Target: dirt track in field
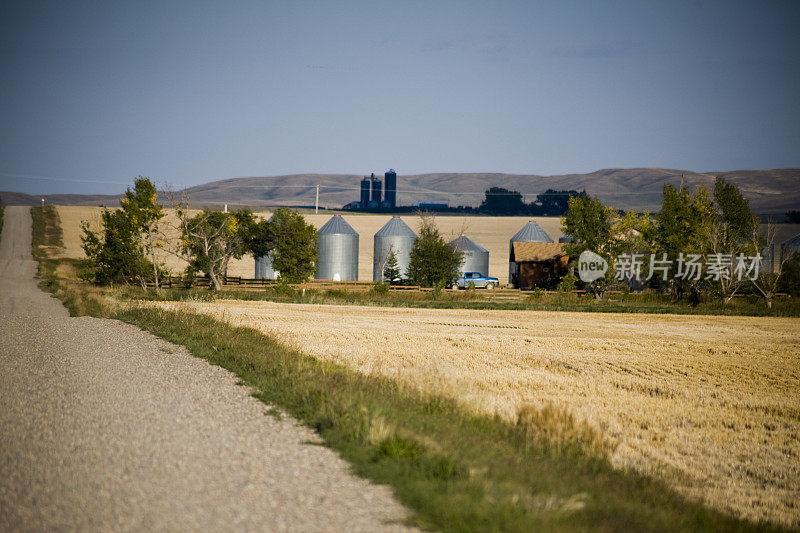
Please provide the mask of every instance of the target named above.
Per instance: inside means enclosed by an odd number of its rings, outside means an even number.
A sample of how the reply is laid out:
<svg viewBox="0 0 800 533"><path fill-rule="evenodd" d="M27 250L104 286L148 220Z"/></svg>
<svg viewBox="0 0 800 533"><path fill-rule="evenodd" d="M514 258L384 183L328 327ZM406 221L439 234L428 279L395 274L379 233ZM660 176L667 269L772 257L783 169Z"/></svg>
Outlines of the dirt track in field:
<svg viewBox="0 0 800 533"><path fill-rule="evenodd" d="M31 223L28 208L7 207L0 247L0 495L0 530L266 530L331 530L368 531L403 528L396 523L405 516L405 510L393 500L388 488L375 486L348 473L347 465L332 451L309 442L318 440L315 434L287 419L279 421L265 414L266 406L251 397L230 373L191 356L185 350L118 321L69 317L61 304L38 289L34 279L35 265L30 256Z"/></svg>

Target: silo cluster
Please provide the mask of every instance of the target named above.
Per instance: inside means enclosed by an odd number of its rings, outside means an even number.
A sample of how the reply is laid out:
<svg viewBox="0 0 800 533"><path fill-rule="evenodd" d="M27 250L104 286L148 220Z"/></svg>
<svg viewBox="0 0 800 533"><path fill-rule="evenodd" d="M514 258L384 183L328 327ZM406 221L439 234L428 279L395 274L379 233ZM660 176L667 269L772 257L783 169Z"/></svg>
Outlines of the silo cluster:
<svg viewBox="0 0 800 533"><path fill-rule="evenodd" d="M317 249L318 253L317 268L315 279L325 279L337 281L356 281L358 277L358 260L359 234L345 221L341 215L334 215L328 222L317 231Z"/></svg>
<svg viewBox="0 0 800 533"><path fill-rule="evenodd" d="M457 251L462 252L464 260L459 271L460 275L464 275L467 272L477 272L485 276L489 276L489 251L465 236L460 236L448 244Z"/></svg>
<svg viewBox="0 0 800 533"><path fill-rule="evenodd" d="M403 278L406 274L410 260L410 254L417 236L405 222L398 216L393 216L374 236L373 271L373 281L383 281L383 273L389 256L392 251L397 259L397 265Z"/></svg>
<svg viewBox="0 0 800 533"><path fill-rule="evenodd" d="M510 260L513 254L513 242L529 242L552 243L554 242L550 236L534 221L530 221L522 228L510 239L509 246L509 284L514 284L515 276L517 273L517 263Z"/></svg>

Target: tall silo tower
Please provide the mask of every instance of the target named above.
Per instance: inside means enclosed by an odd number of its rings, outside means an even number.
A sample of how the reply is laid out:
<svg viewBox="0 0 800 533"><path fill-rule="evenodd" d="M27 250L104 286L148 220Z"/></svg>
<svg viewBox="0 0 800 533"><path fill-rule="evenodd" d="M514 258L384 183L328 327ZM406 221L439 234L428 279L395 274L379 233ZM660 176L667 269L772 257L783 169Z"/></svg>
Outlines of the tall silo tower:
<svg viewBox="0 0 800 533"><path fill-rule="evenodd" d="M371 179L365 176L361 181L360 201L360 205L362 209L367 208L370 201Z"/></svg>
<svg viewBox="0 0 800 533"><path fill-rule="evenodd" d="M518 272L516 263L511 261L512 250L514 242L531 242L554 243L552 239L535 221L530 221L522 228L510 239L509 254L509 284L513 285L515 276Z"/></svg>
<svg viewBox="0 0 800 533"><path fill-rule="evenodd" d="M401 275L405 277L410 260L410 254L417 236L405 222L398 216L394 216L374 235L373 272L373 281L383 281L383 273L390 251L394 252Z"/></svg>
<svg viewBox="0 0 800 533"><path fill-rule="evenodd" d="M317 245L318 254L316 279L328 279L336 281L356 281L358 277L358 257L359 235L340 215L334 215L328 222L317 231L318 240Z"/></svg>
<svg viewBox="0 0 800 533"><path fill-rule="evenodd" d="M456 251L462 252L464 260L459 270L461 275L467 272L478 272L485 276L489 276L489 251L465 236L461 236L449 243Z"/></svg>
<svg viewBox="0 0 800 533"><path fill-rule="evenodd" d="M390 169L390 170L384 174L385 180L385 200L390 208L396 208L396 185L397 175L394 169Z"/></svg>
<svg viewBox="0 0 800 533"><path fill-rule="evenodd" d="M381 203L382 199L382 181L373 174L371 180L371 199L370 206L379 207Z"/></svg>

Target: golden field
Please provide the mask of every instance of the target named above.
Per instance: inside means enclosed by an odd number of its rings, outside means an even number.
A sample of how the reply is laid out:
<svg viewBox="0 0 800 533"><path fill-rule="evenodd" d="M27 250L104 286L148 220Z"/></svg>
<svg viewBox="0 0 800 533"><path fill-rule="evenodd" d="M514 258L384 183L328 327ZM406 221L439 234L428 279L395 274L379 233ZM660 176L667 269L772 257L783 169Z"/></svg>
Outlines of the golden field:
<svg viewBox="0 0 800 533"><path fill-rule="evenodd" d="M509 239L530 220L535 220L556 242L563 233L560 228L560 219L556 217L483 217L439 216L436 220L441 233L449 241L463 233L490 251L490 275L499 278L501 283L508 283L508 269ZM373 236L391 217L387 215L347 214L343 217L359 234L359 281L372 281ZM85 219L95 226L99 225L101 208L80 206L57 206L62 225L65 250L62 256L82 258L80 223ZM254 274L254 261L252 257L246 256L240 260L234 260L229 267L229 275L252 278ZM333 216L329 214L304 214L308 222L319 228ZM165 254L164 261L173 272L180 273L185 267L185 263L173 256ZM400 217L415 231L419 228L419 217L412 215ZM269 218L271 212L258 212L258 217ZM166 219L167 223L174 222L174 215L170 213Z"/></svg>
<svg viewBox="0 0 800 533"><path fill-rule="evenodd" d="M365 373L389 376L422 391L451 395L471 408L513 419L522 405L564 407L594 427L614 446L613 464L661 477L685 494L737 516L795 526L800 520L800 332L800 319L505 311L434 310L222 301L218 302L147 303L154 306L208 314L233 324L256 328L321 359L333 361Z"/></svg>

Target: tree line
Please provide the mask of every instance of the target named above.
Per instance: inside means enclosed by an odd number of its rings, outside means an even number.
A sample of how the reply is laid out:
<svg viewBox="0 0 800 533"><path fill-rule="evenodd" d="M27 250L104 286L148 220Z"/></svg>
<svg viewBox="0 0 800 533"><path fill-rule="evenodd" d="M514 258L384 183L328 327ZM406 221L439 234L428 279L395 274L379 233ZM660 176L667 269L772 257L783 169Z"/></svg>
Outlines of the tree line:
<svg viewBox="0 0 800 533"><path fill-rule="evenodd" d="M530 203L525 203L522 194L518 191L510 190L500 187L492 187L485 191L485 197L477 211L488 215L504 215L511 216L518 215L541 216L561 216L568 210L570 197L586 197L586 191L579 192L574 190L560 190L548 189L544 193L538 194L535 201Z"/></svg>
<svg viewBox="0 0 800 533"><path fill-rule="evenodd" d="M564 249L574 260L587 250L602 256L609 266L604 276L588 283L580 283L572 272L565 283L584 287L600 298L609 288L629 288L634 285L631 267L637 268L639 286L687 300L695 305L705 298L720 298L725 305L736 295L747 292L760 295L770 308L774 297L780 290L796 294L800 291L800 256L795 253L781 254L774 225L768 224L765 231L761 231L758 217L753 213L737 186L717 177L712 191L701 185L695 191L686 187L664 186L661 210L652 217L649 212L619 211L602 203L599 199L585 195L570 198L567 212L562 220L562 230L573 239ZM682 272L668 269L695 267L693 275L678 276ZM709 267L710 274L699 275L701 266ZM642 262L633 265L632 258Z"/></svg>

